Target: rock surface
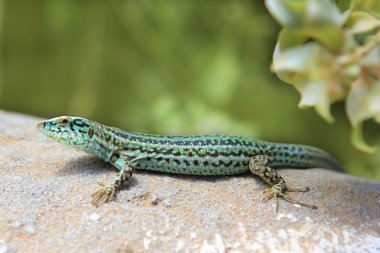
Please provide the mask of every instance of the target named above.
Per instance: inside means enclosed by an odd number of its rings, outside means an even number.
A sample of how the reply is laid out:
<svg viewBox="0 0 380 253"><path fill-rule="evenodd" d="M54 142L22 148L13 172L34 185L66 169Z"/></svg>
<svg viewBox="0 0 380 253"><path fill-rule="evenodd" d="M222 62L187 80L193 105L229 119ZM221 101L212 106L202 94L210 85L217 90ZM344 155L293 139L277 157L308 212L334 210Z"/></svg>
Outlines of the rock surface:
<svg viewBox="0 0 380 253"><path fill-rule="evenodd" d="M96 181L108 181L116 172L111 166L82 152L76 151L54 142L41 135L36 129L37 118L0 111L0 193L0 252L195 252L299 252L347 252L380 251L380 184L321 169L296 170L283 168L280 172L292 185L308 185L312 190L307 193L292 193L294 197L316 204L320 208L311 210L279 200L279 213L275 213L274 201L262 203L262 192L267 186L258 178L250 175L223 177L201 177L174 175L139 171L135 173L132 181L119 192L115 201L97 208L91 206L91 194L98 189Z"/></svg>

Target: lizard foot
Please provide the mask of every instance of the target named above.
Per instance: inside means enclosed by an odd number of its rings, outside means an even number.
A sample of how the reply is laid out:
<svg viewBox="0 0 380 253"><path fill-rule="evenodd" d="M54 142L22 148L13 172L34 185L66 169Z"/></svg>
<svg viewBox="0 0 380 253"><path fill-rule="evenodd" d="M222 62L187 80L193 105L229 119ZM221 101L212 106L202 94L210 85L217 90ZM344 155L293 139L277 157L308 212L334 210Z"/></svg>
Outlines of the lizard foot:
<svg viewBox="0 0 380 253"><path fill-rule="evenodd" d="M317 206L310 204L302 202L291 197L284 193L280 192L279 193L276 189L270 188L269 188L263 191L263 193L266 195L265 198L261 201L266 202L271 199L274 198L276 199L276 212L277 214L278 206L278 198L281 198L288 202L293 204L297 204L308 208L315 209L313 210L317 209ZM291 187L289 191L299 191L304 192L309 190L309 188L305 187L307 188L298 188L295 189Z"/></svg>
<svg viewBox="0 0 380 253"><path fill-rule="evenodd" d="M293 204L297 204L313 209L318 209L315 205L304 203L294 199L284 193L287 191L292 192L305 192L309 191L309 187L289 187L286 183L284 179L272 168L266 165L268 162L268 158L264 155L257 155L252 157L249 164L249 168L252 173L259 176L267 183L273 187L264 191L265 197L262 202L265 202L273 198L277 199L276 200L276 213L278 209L278 198L281 198L288 202Z"/></svg>
<svg viewBox="0 0 380 253"><path fill-rule="evenodd" d="M96 207L104 203L111 201L114 197L116 189L116 187L111 184L107 185L106 184L102 182L98 182L98 185L102 186L103 188L98 190L92 194L93 200L92 199L92 204Z"/></svg>

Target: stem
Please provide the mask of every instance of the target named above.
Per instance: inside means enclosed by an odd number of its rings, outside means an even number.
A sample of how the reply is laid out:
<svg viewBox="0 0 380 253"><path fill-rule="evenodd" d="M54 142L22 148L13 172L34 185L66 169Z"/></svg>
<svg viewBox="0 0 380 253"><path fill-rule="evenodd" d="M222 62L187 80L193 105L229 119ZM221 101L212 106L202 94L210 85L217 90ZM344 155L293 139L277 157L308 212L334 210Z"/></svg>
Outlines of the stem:
<svg viewBox="0 0 380 253"><path fill-rule="evenodd" d="M345 67L357 62L362 58L372 51L375 48L380 45L380 31L376 33L377 34L365 44L359 47L352 53L348 55L341 55L338 61L342 67Z"/></svg>

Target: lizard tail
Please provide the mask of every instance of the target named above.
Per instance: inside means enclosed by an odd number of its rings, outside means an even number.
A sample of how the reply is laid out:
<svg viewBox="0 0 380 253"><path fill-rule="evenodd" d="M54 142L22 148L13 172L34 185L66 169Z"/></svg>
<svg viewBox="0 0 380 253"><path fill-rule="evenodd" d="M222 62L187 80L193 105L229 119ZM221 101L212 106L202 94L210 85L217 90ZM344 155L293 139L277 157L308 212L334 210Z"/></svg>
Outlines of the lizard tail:
<svg viewBox="0 0 380 253"><path fill-rule="evenodd" d="M274 158L270 165L277 167L281 167L288 166L302 168L308 168L319 167L341 172L344 172L344 168L340 162L327 152L321 149L315 147L303 145L295 144L269 143L267 141L267 153Z"/></svg>
<svg viewBox="0 0 380 253"><path fill-rule="evenodd" d="M310 160L310 167L319 167L328 168L332 170L340 172L344 172L344 168L342 164L335 158L330 154L324 150L313 147L305 147L310 150L311 150L312 154L312 156Z"/></svg>

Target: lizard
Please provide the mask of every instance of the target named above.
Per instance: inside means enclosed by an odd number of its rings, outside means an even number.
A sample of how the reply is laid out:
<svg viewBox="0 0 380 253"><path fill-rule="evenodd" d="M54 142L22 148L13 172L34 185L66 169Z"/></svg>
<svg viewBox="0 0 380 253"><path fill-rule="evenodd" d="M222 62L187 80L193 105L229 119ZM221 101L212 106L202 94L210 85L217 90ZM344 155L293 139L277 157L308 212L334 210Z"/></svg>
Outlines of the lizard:
<svg viewBox="0 0 380 253"><path fill-rule="evenodd" d="M299 201L289 196L286 192L306 192L311 190L307 187L290 187L275 169L283 167L302 168L322 167L338 171L343 171L343 167L335 158L325 151L316 147L297 144L287 144L264 141L245 137L230 135L159 135L131 132L108 126L80 117L62 116L42 121L37 124L37 129L51 139L88 153L102 159L117 168L118 172L109 183L97 182L102 187L93 194L92 204L97 207L102 204L113 200L118 189L132 177L132 173L136 170L145 170L194 175L231 175L245 173L249 171L263 179L270 187L263 192L267 195L262 201L281 198L293 204L298 204L313 209L317 209L315 205Z"/></svg>

